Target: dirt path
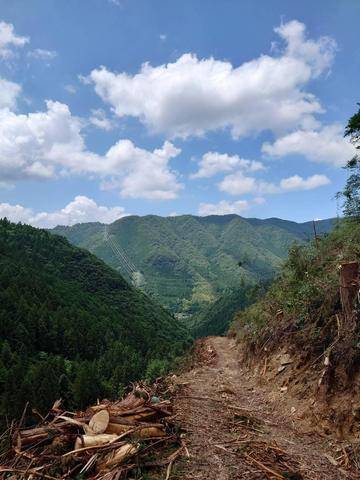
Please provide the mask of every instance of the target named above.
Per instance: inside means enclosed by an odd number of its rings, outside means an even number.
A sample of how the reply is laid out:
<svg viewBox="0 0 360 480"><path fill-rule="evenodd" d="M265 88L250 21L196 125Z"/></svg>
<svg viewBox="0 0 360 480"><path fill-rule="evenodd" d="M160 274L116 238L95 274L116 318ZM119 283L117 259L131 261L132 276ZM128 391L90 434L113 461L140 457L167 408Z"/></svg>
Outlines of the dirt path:
<svg viewBox="0 0 360 480"><path fill-rule="evenodd" d="M253 378L240 368L235 344L227 338L214 337L204 340L202 348L205 360L177 379L182 388L175 402L176 417L186 430L185 440L190 457L182 461L174 472L176 478L196 480L275 479L285 478L294 480L307 479L315 480L350 479L359 479L360 475L335 465L335 458L342 455L341 445L315 433L309 428L304 433L304 423L299 427L295 412L280 410L279 404L273 400L267 388L258 386Z"/></svg>

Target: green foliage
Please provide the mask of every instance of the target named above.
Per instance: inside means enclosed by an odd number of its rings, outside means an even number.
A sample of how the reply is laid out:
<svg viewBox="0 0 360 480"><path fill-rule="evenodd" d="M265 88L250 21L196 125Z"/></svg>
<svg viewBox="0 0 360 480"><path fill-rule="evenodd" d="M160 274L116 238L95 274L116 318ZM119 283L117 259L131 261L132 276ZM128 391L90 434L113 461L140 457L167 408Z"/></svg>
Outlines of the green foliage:
<svg viewBox="0 0 360 480"><path fill-rule="evenodd" d="M143 217L125 217L111 224L108 229L110 236L127 254L132 261L143 274L146 281L145 291L174 313L197 314L221 297L224 291L238 287L241 280L253 284L273 278L285 259L289 248L294 241L307 241L312 235L312 223L299 224L274 218L265 220L245 219L236 215L197 217L189 215L165 218L151 215ZM70 227L58 227L53 231L67 237L70 242L88 249L114 268L119 268L119 262L104 238L104 225L94 223L77 225ZM317 224L318 232L329 231L332 225L332 221L324 221Z"/></svg>
<svg viewBox="0 0 360 480"><path fill-rule="evenodd" d="M352 159L347 162L346 168L349 174L344 190L337 195L344 197L344 215L356 221L360 221L360 159L359 155L355 155ZM358 112L351 117L345 130L345 136L350 136L351 141L357 149L360 149L360 108Z"/></svg>
<svg viewBox="0 0 360 480"><path fill-rule="evenodd" d="M0 220L0 417L10 419L21 413L27 401L41 412L45 412L57 398L64 398L69 408L82 407L104 396L116 397L128 382L142 377L155 359L162 359L165 363L180 355L191 342L189 335L181 325L161 307L129 285L120 275L90 253L73 246L64 238L29 226L12 224L6 220Z"/></svg>
<svg viewBox="0 0 360 480"><path fill-rule="evenodd" d="M197 337L212 335L222 335L228 330L229 326L237 312L244 309L254 302L264 290L264 287L258 285L252 286L250 285L246 286L243 282L239 288L225 291L222 296L199 315L193 319L193 334Z"/></svg>
<svg viewBox="0 0 360 480"><path fill-rule="evenodd" d="M166 374L166 373L169 369L170 365L169 361L165 359L155 359L151 361L150 361L147 368L146 373L146 378L149 382L153 382L156 378L160 377Z"/></svg>
<svg viewBox="0 0 360 480"><path fill-rule="evenodd" d="M240 339L244 340L249 352L262 352L265 345L268 351L279 346L283 342L290 342L302 351L313 357L319 355L334 342L338 334L337 316L341 311L339 292L339 274L338 267L343 261L360 261L360 225L344 220L327 236L320 238L308 245L296 245L291 249L286 263L264 297L244 311L238 313L231 329ZM359 328L351 334L351 342L357 344L360 338ZM336 347L342 346L340 341Z"/></svg>

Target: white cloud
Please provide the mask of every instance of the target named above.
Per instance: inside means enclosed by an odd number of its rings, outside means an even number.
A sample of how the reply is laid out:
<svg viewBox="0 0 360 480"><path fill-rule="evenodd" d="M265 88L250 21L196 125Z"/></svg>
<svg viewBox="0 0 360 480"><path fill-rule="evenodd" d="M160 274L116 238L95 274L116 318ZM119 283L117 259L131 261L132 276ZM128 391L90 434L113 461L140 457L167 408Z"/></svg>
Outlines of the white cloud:
<svg viewBox="0 0 360 480"><path fill-rule="evenodd" d="M161 41L165 41L167 39L167 35L165 34L160 34L159 37Z"/></svg>
<svg viewBox="0 0 360 480"><path fill-rule="evenodd" d="M273 144L265 143L262 147L263 153L276 157L280 157L293 154L303 155L308 159L315 162L331 164L335 166L342 166L355 155L356 151L354 146L343 136L343 126L336 124L332 124L321 128L317 130L298 130L277 139Z"/></svg>
<svg viewBox="0 0 360 480"><path fill-rule="evenodd" d="M13 49L17 47L22 47L29 42L29 37L22 37L15 34L14 26L12 24L1 21L0 24L0 55L3 59L7 59L13 55Z"/></svg>
<svg viewBox="0 0 360 480"><path fill-rule="evenodd" d="M309 190L317 188L326 185L330 183L328 176L316 174L305 179L297 175L281 180L280 184L280 188L285 191L292 190Z"/></svg>
<svg viewBox="0 0 360 480"><path fill-rule="evenodd" d="M94 222L110 223L126 215L124 207L107 207L97 205L95 201L85 196L76 196L74 200L60 210L52 212L45 212L35 213L32 209L24 207L20 205L12 205L5 203L0 203L0 218L6 217L13 222L18 222L27 223L37 227L51 228L60 225L73 225L77 223Z"/></svg>
<svg viewBox="0 0 360 480"><path fill-rule="evenodd" d="M227 176L220 182L218 186L220 190L231 195L253 194L259 196L270 194L282 193L287 191L310 190L329 184L330 180L327 176L318 174L313 175L307 178L302 178L301 176L297 175L282 179L278 185L273 183L246 176L241 172L237 172Z"/></svg>
<svg viewBox="0 0 360 480"><path fill-rule="evenodd" d="M8 107L11 108L15 108L17 99L21 92L21 86L16 83L0 78L0 108Z"/></svg>
<svg viewBox="0 0 360 480"><path fill-rule="evenodd" d="M202 157L199 163L199 171L189 177L191 178L209 178L219 173L233 170L238 168L244 171L250 171L252 172L264 169L264 165L260 162L243 159L236 155L221 154L217 152L207 152Z"/></svg>
<svg viewBox="0 0 360 480"><path fill-rule="evenodd" d="M307 84L331 66L335 50L335 42L327 37L322 37L316 41L306 38L305 26L299 22L294 21L281 25L276 31L284 45L279 55L264 55L235 67L229 62L211 58L199 59L193 54L184 54L175 62L154 67L146 62L137 74L115 73L103 67L93 70L87 79L94 84L96 92L106 103L110 104L119 117L130 116L137 117L153 132L164 133L170 137L200 136L211 130L230 128L233 137L237 138L265 130L271 130L277 133L294 128L310 128L318 124L313 115L324 111L316 97L305 90Z"/></svg>
<svg viewBox="0 0 360 480"><path fill-rule="evenodd" d="M102 156L87 150L81 131L83 124L77 117L72 116L67 105L57 102L47 101L47 111L18 115L8 109L0 109L0 180L5 182L28 179L49 179L64 174L92 175L101 179L109 186L118 187L122 196L135 198L164 199L175 198L182 187L177 180L177 174L170 169L169 161L181 152L169 142L165 142L162 148L150 151L136 147L130 140L120 140Z"/></svg>
<svg viewBox="0 0 360 480"><path fill-rule="evenodd" d="M90 123L98 128L103 129L101 130L109 131L113 129L114 127L114 123L106 116L106 112L104 110L100 109L92 109L91 112L92 114L89 119Z"/></svg>
<svg viewBox="0 0 360 480"><path fill-rule="evenodd" d="M214 215L237 214L243 213L245 211L249 208L249 203L245 200L239 200L234 202L230 202L223 200L215 204L207 203L200 203L198 213L201 216Z"/></svg>
<svg viewBox="0 0 360 480"><path fill-rule="evenodd" d="M27 55L30 58L32 58L49 62L57 57L57 52L44 49L37 48L37 49L29 51Z"/></svg>
<svg viewBox="0 0 360 480"><path fill-rule="evenodd" d="M306 39L306 28L304 24L298 21L294 20L279 26L275 31L287 44L286 55L291 58L297 58L305 62L312 70L314 77L319 76L322 72L327 70L331 67L337 47L336 43L332 38L325 36L316 41L310 39Z"/></svg>
<svg viewBox="0 0 360 480"><path fill-rule="evenodd" d="M28 223L29 218L33 215L33 211L20 205L13 205L6 203L0 203L0 219L5 217L10 220L16 223L20 222L24 223Z"/></svg>
<svg viewBox="0 0 360 480"><path fill-rule="evenodd" d="M169 169L168 162L182 151L169 142L165 142L161 149L156 149L152 152L141 149L137 147L129 140L122 140L109 149L106 155L106 158L109 164L115 166L116 171L123 169L126 173L125 177L119 181L116 180L104 185L105 188L113 188L120 185L121 193L122 197L139 198L144 198L158 200L167 200L177 198L178 192L184 187L177 180L176 173Z"/></svg>
<svg viewBox="0 0 360 480"><path fill-rule="evenodd" d="M258 190L258 182L255 178L246 176L241 172L237 172L226 176L219 184L219 189L224 192L228 193L232 195L240 195L248 193L252 193Z"/></svg>

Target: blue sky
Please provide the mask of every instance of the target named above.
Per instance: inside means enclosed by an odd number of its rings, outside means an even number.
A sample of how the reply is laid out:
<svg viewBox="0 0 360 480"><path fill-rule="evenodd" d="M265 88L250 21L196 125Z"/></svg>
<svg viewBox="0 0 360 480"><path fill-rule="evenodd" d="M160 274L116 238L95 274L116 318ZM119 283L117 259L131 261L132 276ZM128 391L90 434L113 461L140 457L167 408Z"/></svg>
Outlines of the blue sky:
<svg viewBox="0 0 360 480"><path fill-rule="evenodd" d="M359 34L360 3L355 0L327 0L294 2L275 0L184 0L180 1L98 0L11 0L0 0L0 215L42 226L100 220L108 223L125 214L219 214L230 213L263 218L274 216L299 221L336 216L338 210L334 197L347 178L341 166L353 155L353 148L343 137L343 129L359 98L360 39Z"/></svg>

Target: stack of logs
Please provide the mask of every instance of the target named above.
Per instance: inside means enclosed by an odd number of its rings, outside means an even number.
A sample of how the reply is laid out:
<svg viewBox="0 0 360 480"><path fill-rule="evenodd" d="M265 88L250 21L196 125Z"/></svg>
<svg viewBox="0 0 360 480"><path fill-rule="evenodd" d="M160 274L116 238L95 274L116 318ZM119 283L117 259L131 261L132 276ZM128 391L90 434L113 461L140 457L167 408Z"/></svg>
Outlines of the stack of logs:
<svg viewBox="0 0 360 480"><path fill-rule="evenodd" d="M147 387L137 385L123 400L115 402L105 401L90 407L86 411L73 413L62 410L60 402L56 402L47 416L35 428L13 428L11 434L12 445L9 451L3 453L6 463L1 462L0 477L10 479L60 478L119 479L125 477L135 469L159 468L173 462L175 457L182 449L175 427L171 420L171 403L167 400L161 400Z"/></svg>

